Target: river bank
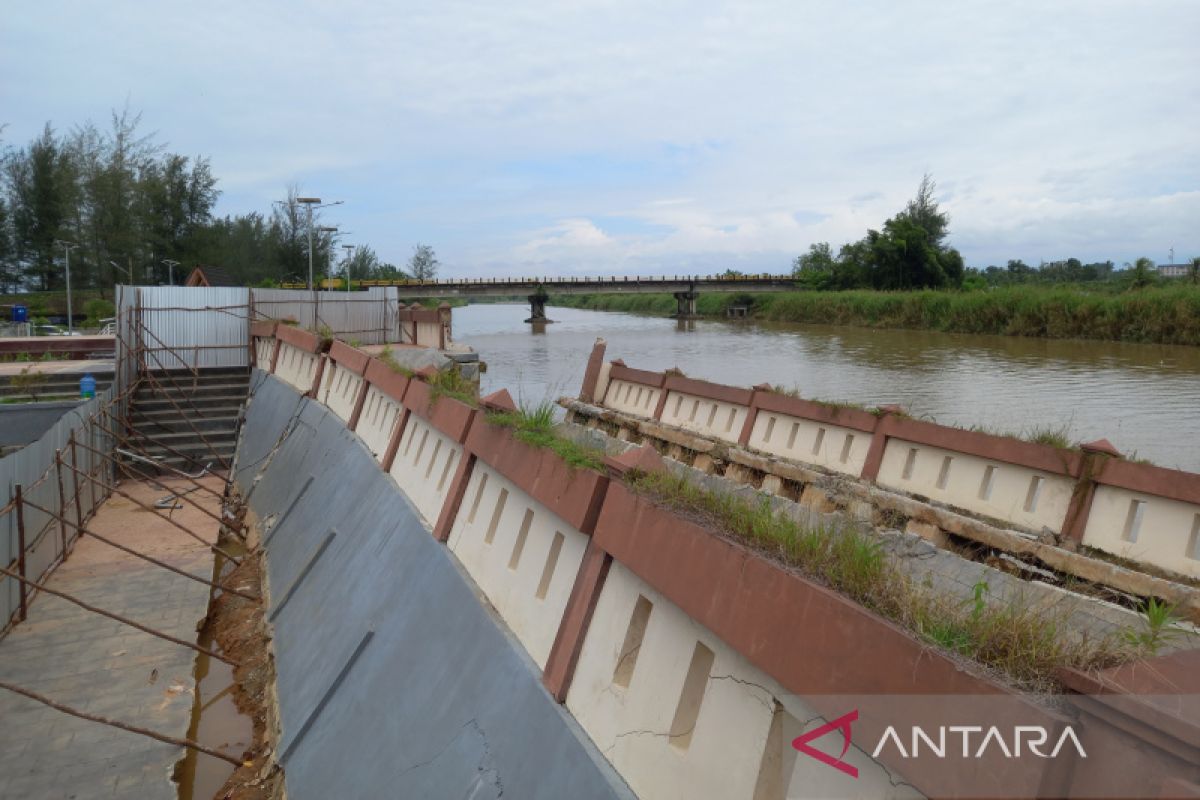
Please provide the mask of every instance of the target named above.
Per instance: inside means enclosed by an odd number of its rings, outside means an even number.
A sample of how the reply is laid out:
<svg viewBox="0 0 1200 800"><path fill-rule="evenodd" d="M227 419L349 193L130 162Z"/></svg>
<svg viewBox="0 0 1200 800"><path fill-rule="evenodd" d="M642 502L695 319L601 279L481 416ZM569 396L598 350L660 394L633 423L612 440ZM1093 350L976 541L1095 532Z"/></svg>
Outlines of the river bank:
<svg viewBox="0 0 1200 800"><path fill-rule="evenodd" d="M1061 339L1089 339L1166 344L1200 345L1200 287L1179 285L1112 294L1069 288L1026 286L979 291L941 291L883 292L860 290L837 292L802 291L767 294L699 294L696 310L701 317L725 318L730 306L748 306L748 316L762 321L846 325L874 328L903 329ZM614 311L665 316L676 312L676 299L666 293L635 295L585 295L552 297L551 304L601 311Z"/></svg>

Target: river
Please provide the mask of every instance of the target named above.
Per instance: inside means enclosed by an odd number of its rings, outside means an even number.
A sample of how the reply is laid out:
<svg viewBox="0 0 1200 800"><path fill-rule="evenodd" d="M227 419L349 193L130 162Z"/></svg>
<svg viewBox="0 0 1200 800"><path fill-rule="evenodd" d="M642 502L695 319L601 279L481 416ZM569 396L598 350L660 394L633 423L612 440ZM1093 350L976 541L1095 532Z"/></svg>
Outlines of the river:
<svg viewBox="0 0 1200 800"><path fill-rule="evenodd" d="M586 361L596 336L608 340L607 359L621 358L631 367L659 370L677 366L689 376L743 387L763 382L798 389L803 397L874 405L899 402L915 416L948 424L1021 434L1036 427L1064 429L1073 442L1107 438L1125 454L1166 466L1200 472L1200 348L1096 341L1056 340L830 326L707 320L683 323L670 319L557 307L547 312L556 322L537 331L523 321L530 310L523 304L483 304L454 309L454 339L472 345L489 367L481 382L484 393L505 387L521 403L578 394Z"/></svg>

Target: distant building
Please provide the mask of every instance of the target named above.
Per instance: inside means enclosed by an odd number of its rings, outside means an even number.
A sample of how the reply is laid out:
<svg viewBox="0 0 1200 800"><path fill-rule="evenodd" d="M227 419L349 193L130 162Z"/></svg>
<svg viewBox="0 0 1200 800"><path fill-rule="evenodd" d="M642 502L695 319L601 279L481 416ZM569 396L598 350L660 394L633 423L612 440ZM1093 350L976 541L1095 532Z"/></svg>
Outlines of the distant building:
<svg viewBox="0 0 1200 800"><path fill-rule="evenodd" d="M219 267L209 266L197 266L189 275L184 283L185 287L231 287L243 285Z"/></svg>
<svg viewBox="0 0 1200 800"><path fill-rule="evenodd" d="M1158 265L1157 269L1158 273L1161 277L1184 277L1191 274L1191 264L1168 264Z"/></svg>

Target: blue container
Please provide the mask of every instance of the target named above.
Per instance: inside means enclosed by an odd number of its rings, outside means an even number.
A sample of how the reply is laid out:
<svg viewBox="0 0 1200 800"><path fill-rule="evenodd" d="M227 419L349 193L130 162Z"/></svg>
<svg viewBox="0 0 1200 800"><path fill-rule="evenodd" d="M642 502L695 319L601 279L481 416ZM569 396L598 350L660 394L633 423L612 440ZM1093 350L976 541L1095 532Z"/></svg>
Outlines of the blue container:
<svg viewBox="0 0 1200 800"><path fill-rule="evenodd" d="M80 381L80 388L81 398L87 399L94 398L96 393L96 379L89 373L84 376Z"/></svg>
<svg viewBox="0 0 1200 800"><path fill-rule="evenodd" d="M14 305L12 308L12 322L16 322L21 323L28 322L28 307L21 305Z"/></svg>

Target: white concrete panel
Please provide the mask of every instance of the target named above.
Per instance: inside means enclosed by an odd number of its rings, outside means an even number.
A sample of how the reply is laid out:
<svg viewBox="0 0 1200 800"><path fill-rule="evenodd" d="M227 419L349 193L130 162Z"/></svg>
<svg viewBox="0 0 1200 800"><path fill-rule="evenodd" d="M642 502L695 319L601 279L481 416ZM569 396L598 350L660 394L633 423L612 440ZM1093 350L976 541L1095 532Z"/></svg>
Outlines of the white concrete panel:
<svg viewBox="0 0 1200 800"><path fill-rule="evenodd" d="M1057 532L1062 528L1075 482L1070 478L975 456L891 438L885 450L877 481L881 485L908 492L1037 531L1047 527Z"/></svg>
<svg viewBox="0 0 1200 800"><path fill-rule="evenodd" d="M256 357L256 362L258 367L263 370L270 371L273 354L276 340L272 337L255 337Z"/></svg>
<svg viewBox="0 0 1200 800"><path fill-rule="evenodd" d="M331 360L327 364L322 377L322 386L319 392L319 399L342 420L348 423L352 415L359 391L364 380L362 376L346 369Z"/></svg>
<svg viewBox="0 0 1200 800"><path fill-rule="evenodd" d="M1101 485L1097 487L1083 537L1083 544L1126 558L1149 564L1195 578L1200 578L1200 506L1113 487Z"/></svg>
<svg viewBox="0 0 1200 800"><path fill-rule="evenodd" d="M661 391L657 388L638 383L620 380L613 380L608 383L607 389L602 405L609 408L631 415L648 419L653 418Z"/></svg>
<svg viewBox="0 0 1200 800"><path fill-rule="evenodd" d="M418 415L410 414L390 473L430 526L436 524L463 451L462 446L444 435Z"/></svg>
<svg viewBox="0 0 1200 800"><path fill-rule="evenodd" d="M748 411L748 407L671 391L668 395L661 422L715 438L734 443L738 441Z"/></svg>
<svg viewBox="0 0 1200 800"><path fill-rule="evenodd" d="M801 698L791 694L625 568L614 562L601 592L565 705L640 798L781 800L788 798L879 797L919 797L909 786L893 786L885 770L854 746L844 760L860 770L856 780L811 758L797 755L789 744L794 737L825 723ZM689 736L671 729L679 716L688 674L699 644L714 656ZM642 637L623 653L640 597L652 604Z"/></svg>
<svg viewBox="0 0 1200 800"><path fill-rule="evenodd" d="M321 356L295 347L282 341L275 374L294 388L303 393L309 392L313 387L317 369Z"/></svg>
<svg viewBox="0 0 1200 800"><path fill-rule="evenodd" d="M545 666L587 545L587 538L481 461L477 461L447 543L540 668Z"/></svg>
<svg viewBox="0 0 1200 800"><path fill-rule="evenodd" d="M378 461L382 462L389 443L402 414L401 404L374 386L369 386L356 431Z"/></svg>
<svg viewBox="0 0 1200 800"><path fill-rule="evenodd" d="M855 476L860 475L872 440L871 433L771 412L759 411L748 443L751 448L792 460L824 467L833 471Z"/></svg>

